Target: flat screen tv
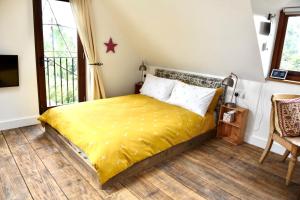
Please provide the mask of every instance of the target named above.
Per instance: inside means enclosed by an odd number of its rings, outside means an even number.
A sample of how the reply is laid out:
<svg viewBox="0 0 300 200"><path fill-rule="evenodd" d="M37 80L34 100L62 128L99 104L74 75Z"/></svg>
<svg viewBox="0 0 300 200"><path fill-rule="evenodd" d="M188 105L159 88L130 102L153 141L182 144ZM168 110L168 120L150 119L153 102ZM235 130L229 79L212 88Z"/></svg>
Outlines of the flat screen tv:
<svg viewBox="0 0 300 200"><path fill-rule="evenodd" d="M0 87L10 87L19 86L19 82L18 63L18 56L16 55L0 55Z"/></svg>

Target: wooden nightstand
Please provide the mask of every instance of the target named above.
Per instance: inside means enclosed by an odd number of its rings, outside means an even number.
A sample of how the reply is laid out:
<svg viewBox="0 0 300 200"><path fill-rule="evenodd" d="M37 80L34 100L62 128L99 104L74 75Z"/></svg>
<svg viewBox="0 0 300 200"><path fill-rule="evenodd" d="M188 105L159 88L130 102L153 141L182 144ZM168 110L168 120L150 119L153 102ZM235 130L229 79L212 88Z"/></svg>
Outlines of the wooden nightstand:
<svg viewBox="0 0 300 200"><path fill-rule="evenodd" d="M135 86L135 94L140 94L140 89L142 88L143 84L143 82L139 81L141 82L136 83Z"/></svg>
<svg viewBox="0 0 300 200"><path fill-rule="evenodd" d="M247 122L248 114L248 109L243 108L238 106L236 108L232 108L225 106L227 105L222 105L221 107L218 124L217 131L217 136L222 138L227 141L235 145L243 144L244 140L244 136ZM234 121L230 123L228 122L223 121L223 113L233 110L236 111L235 114Z"/></svg>

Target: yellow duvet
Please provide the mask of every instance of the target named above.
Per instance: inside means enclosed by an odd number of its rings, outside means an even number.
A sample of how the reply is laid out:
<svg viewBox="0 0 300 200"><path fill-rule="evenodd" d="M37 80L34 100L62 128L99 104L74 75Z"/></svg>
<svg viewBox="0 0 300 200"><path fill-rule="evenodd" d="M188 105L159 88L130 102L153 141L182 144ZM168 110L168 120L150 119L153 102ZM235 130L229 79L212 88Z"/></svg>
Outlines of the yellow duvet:
<svg viewBox="0 0 300 200"><path fill-rule="evenodd" d="M143 95L131 95L94 101L58 107L50 109L40 116L39 120L49 124L74 144L78 146L87 156L97 171L102 184L114 176L131 166L135 163L156 154L177 144L188 140L209 130L214 128L214 120L213 113L207 113L205 117L200 116L183 108L165 103Z"/></svg>

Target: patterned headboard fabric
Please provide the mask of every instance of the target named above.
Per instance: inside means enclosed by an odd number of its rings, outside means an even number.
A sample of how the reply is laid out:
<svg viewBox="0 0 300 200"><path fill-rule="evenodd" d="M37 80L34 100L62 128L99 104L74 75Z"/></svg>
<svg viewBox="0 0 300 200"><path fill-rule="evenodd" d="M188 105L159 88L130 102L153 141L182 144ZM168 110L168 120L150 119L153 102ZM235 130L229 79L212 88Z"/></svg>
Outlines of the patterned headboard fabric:
<svg viewBox="0 0 300 200"><path fill-rule="evenodd" d="M155 72L155 76L171 79L178 80L184 82L188 84L202 87L215 88L224 87L222 84L222 81L223 79L206 76L193 74L185 73L183 72L173 71L162 69L156 69ZM225 94L226 92L225 88L224 88L224 92L222 96L220 97L218 105L216 109L217 113L218 115L219 113L220 107L223 103L225 98Z"/></svg>

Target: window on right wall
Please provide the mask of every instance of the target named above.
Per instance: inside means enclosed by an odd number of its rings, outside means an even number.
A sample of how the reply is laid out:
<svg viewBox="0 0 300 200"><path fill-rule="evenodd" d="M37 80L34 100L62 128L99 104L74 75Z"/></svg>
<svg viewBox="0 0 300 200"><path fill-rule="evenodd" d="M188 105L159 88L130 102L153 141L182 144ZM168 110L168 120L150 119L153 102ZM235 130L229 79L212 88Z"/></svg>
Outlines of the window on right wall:
<svg viewBox="0 0 300 200"><path fill-rule="evenodd" d="M271 69L278 69L287 70L288 72L286 79L288 80L300 82L300 7L295 8L286 8L281 11L280 16L275 44L272 61Z"/></svg>

